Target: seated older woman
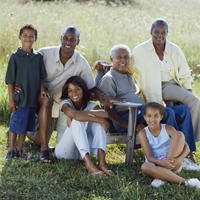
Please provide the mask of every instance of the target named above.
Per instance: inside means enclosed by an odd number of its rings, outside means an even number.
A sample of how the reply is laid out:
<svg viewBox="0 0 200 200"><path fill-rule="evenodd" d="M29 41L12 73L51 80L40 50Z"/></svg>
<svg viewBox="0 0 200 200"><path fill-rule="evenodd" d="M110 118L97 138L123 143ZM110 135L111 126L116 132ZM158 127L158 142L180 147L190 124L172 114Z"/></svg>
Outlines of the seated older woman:
<svg viewBox="0 0 200 200"><path fill-rule="evenodd" d="M195 137L196 142L200 141L200 102L199 98L192 93L191 83L192 79L188 65L184 55L180 48L166 39L168 32L168 26L167 22L163 19L156 19L151 26L151 39L137 46L133 50L131 59L132 61L130 67L128 70L129 72L134 73L137 69L139 76L139 84L145 98L146 102L154 101L160 103L167 100L173 100L178 101L185 105L189 107L192 119Z"/></svg>

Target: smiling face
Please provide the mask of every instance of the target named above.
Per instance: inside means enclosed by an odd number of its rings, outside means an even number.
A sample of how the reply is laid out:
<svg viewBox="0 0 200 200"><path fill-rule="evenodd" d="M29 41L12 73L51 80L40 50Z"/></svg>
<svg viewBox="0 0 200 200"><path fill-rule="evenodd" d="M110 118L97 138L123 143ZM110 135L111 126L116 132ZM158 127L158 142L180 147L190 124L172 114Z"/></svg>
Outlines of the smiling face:
<svg viewBox="0 0 200 200"><path fill-rule="evenodd" d="M71 83L69 83L68 88L68 96L72 102L77 104L78 102L81 106L83 99L83 92L82 88L78 85L74 85Z"/></svg>
<svg viewBox="0 0 200 200"><path fill-rule="evenodd" d="M150 107L146 109L146 113L144 114L144 118L146 121L147 125L151 128L155 127L159 127L160 126L160 122L163 118L163 115L161 115L159 109L154 108Z"/></svg>
<svg viewBox="0 0 200 200"><path fill-rule="evenodd" d="M26 51L26 50L31 49L33 44L37 39L37 37L35 37L35 31L31 29L25 28L27 29L24 29L22 34L20 35L19 36L20 41L21 39L22 45L22 49Z"/></svg>
<svg viewBox="0 0 200 200"><path fill-rule="evenodd" d="M123 74L127 73L126 72L126 68L127 68L129 64L130 58L129 52L126 49L120 48L117 50L116 50L114 55L113 58L110 56L111 61L113 64L114 69L120 73Z"/></svg>
<svg viewBox="0 0 200 200"><path fill-rule="evenodd" d="M77 44L78 46L80 39L79 41L79 37L76 34L76 33L75 29L66 29L66 31L61 37L61 51L64 53L71 55L73 55L74 51L76 47Z"/></svg>
<svg viewBox="0 0 200 200"><path fill-rule="evenodd" d="M154 44L159 44L157 45L164 44L166 40L166 38L168 33L167 26L162 24L157 24L152 30L151 32L152 38Z"/></svg>

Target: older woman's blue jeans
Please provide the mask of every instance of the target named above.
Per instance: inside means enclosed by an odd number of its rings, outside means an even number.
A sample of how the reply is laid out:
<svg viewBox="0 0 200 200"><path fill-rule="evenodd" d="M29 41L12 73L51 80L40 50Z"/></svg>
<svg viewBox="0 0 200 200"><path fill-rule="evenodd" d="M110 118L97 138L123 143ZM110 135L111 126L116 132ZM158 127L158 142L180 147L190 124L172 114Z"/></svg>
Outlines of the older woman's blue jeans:
<svg viewBox="0 0 200 200"><path fill-rule="evenodd" d="M185 136L185 140L187 143L189 147L191 152L196 151L196 146L195 142L194 133L191 116L190 111L188 107L184 105L177 105L179 106L166 107L165 109L167 113L167 115L162 119L161 123L173 126L176 130L183 132ZM140 123L146 124L145 120L143 117L143 107L141 108L139 108L137 112L137 125L142 124ZM113 124L117 132L123 132L127 131L127 129L123 127L122 127L117 124L113 122ZM125 113L127 114L120 115L121 117L127 121L128 121L129 115L129 113Z"/></svg>

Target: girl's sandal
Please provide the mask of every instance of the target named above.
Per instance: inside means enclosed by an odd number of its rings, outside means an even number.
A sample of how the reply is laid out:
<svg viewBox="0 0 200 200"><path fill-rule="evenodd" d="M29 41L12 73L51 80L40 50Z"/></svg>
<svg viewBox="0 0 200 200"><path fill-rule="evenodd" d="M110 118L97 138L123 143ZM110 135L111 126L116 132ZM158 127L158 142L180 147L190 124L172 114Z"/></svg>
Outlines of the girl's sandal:
<svg viewBox="0 0 200 200"><path fill-rule="evenodd" d="M93 177L99 177L97 178L102 177L106 177L104 175L106 174L102 171L100 171L98 172L91 173L88 175L91 175Z"/></svg>

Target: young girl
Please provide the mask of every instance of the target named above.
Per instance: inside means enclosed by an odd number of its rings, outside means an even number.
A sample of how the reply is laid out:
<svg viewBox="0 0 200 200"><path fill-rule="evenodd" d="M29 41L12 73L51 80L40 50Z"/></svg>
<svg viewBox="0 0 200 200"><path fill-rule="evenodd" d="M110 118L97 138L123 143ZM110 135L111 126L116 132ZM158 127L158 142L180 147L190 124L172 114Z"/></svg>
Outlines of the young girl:
<svg viewBox="0 0 200 200"><path fill-rule="evenodd" d="M105 162L106 140L106 133L108 129L109 125L105 118L109 117L107 112L99 108L97 104L90 102L90 93L84 80L78 76L71 76L66 82L63 87L62 92L59 116L57 126L57 145L55 149L55 156L59 159L65 158L66 159L83 159L86 165L87 172L95 177L104 176L116 176L112 171L108 169ZM98 166L94 165L91 159L91 150L98 158ZM87 130L86 127L85 120L88 121Z"/></svg>
<svg viewBox="0 0 200 200"><path fill-rule="evenodd" d="M184 135L182 132L177 131L171 126L163 124L159 124L165 114L165 110L163 106L157 103L152 102L144 105L144 117L148 126L139 132L139 139L144 153L146 157L146 162L142 165L141 169L144 174L155 178L152 183L152 186L159 187L165 183L165 181L184 184L187 186L190 186L200 188L200 181L197 179L185 179L175 174L180 172L182 168L182 161L188 154L190 150L185 140Z"/></svg>

